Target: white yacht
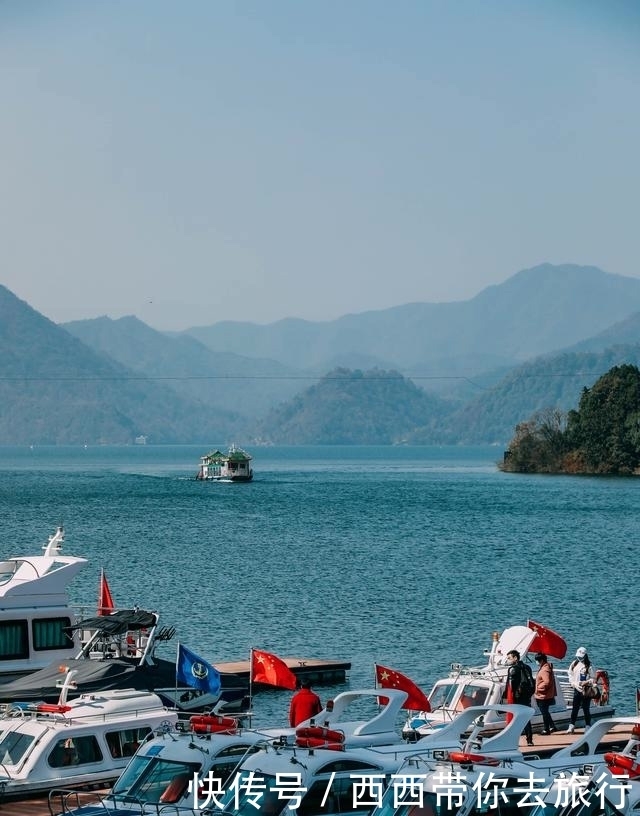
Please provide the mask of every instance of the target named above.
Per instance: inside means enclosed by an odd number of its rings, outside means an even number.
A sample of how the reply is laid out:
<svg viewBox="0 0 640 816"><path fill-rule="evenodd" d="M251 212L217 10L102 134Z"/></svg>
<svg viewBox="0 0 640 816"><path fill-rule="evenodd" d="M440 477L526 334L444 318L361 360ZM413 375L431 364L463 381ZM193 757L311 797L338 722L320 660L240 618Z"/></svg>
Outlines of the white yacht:
<svg viewBox="0 0 640 816"><path fill-rule="evenodd" d="M70 606L67 588L74 577L87 564L87 559L63 555L64 529L60 526L43 547L43 553L35 556L16 556L0 562L0 681L11 680L49 665L53 660L62 661L73 656L80 646L79 634L71 632L70 627L76 623L76 617Z"/></svg>

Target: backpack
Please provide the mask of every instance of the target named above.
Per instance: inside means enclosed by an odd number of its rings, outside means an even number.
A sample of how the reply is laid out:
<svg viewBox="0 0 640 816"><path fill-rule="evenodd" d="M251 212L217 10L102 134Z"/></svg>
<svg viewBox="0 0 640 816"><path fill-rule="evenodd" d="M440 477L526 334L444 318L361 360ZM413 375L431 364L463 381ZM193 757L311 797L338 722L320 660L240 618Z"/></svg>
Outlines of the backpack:
<svg viewBox="0 0 640 816"><path fill-rule="evenodd" d="M525 663L521 663L521 683L519 693L520 696L525 697L532 697L535 691L535 683L531 669L529 665Z"/></svg>

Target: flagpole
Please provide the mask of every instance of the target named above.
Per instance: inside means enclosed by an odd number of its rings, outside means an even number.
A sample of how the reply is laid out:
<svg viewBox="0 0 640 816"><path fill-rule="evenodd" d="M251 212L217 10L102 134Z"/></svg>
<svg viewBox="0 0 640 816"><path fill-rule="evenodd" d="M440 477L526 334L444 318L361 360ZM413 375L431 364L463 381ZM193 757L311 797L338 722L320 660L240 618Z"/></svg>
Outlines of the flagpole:
<svg viewBox="0 0 640 816"><path fill-rule="evenodd" d="M175 692L174 703L176 710L178 707L178 666L180 651L180 642L178 639L177 644L176 662L175 677Z"/></svg>
<svg viewBox="0 0 640 816"><path fill-rule="evenodd" d="M253 673L253 647L250 647L249 686L249 728L251 727L252 710L253 706L252 701L252 695Z"/></svg>

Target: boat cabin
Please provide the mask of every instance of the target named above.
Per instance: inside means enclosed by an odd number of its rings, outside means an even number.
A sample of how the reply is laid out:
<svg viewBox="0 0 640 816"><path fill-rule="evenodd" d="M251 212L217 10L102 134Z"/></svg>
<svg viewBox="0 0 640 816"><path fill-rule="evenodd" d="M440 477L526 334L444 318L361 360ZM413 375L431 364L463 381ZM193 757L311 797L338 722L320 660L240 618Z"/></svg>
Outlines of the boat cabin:
<svg viewBox="0 0 640 816"><path fill-rule="evenodd" d="M201 457L199 470L196 476L196 480L232 482L244 482L251 481L253 477L253 471L250 464L252 457L245 451L233 444L226 455L217 449Z"/></svg>
<svg viewBox="0 0 640 816"><path fill-rule="evenodd" d="M20 797L53 787L103 784L115 780L140 745L158 728L174 727L178 714L165 708L158 696L150 692L138 692L130 689L85 695L67 702L63 691L58 704L36 703L14 704L0 718L0 784L6 797ZM73 672L70 672L64 683L71 684Z"/></svg>
<svg viewBox="0 0 640 816"><path fill-rule="evenodd" d="M44 553L40 555L12 557L0 563L0 678L4 683L47 666L53 661L62 661L74 655L80 645L79 635L72 633L71 628L76 621L75 614L70 605L66 587L87 562L84 558L65 556L61 552L64 541L64 530L60 526L43 547Z"/></svg>

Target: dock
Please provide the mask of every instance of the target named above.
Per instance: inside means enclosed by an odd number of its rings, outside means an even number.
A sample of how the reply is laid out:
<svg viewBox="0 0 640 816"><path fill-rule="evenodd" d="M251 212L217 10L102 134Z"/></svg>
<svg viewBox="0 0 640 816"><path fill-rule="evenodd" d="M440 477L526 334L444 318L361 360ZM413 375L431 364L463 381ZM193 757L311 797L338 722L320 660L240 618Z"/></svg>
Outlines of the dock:
<svg viewBox="0 0 640 816"><path fill-rule="evenodd" d="M345 683L347 673L351 668L351 662L347 661L297 657L282 657L281 659L299 680L308 680L313 685L327 685ZM250 660L241 660L243 661L213 663L215 669L223 673L233 673L248 680L250 673Z"/></svg>
<svg viewBox="0 0 640 816"><path fill-rule="evenodd" d="M564 730L560 730L547 735L543 735L534 731L533 738L534 746L526 746L525 736L521 737L520 748L525 759L548 758L556 751L572 744L576 739L584 734L584 729L579 728L573 733L569 734ZM615 726L598 745L598 753L621 751L631 737L631 726L627 724L621 724Z"/></svg>

